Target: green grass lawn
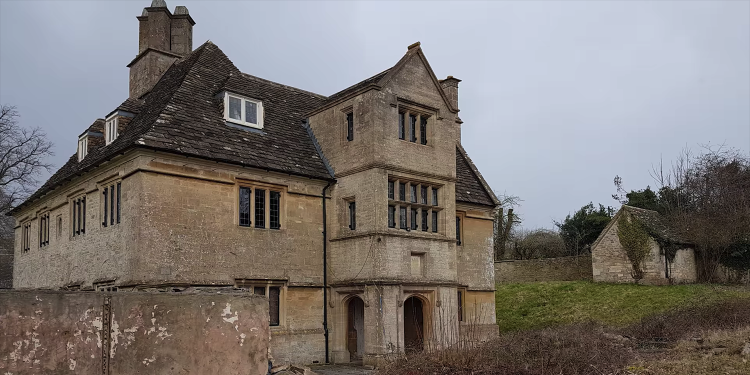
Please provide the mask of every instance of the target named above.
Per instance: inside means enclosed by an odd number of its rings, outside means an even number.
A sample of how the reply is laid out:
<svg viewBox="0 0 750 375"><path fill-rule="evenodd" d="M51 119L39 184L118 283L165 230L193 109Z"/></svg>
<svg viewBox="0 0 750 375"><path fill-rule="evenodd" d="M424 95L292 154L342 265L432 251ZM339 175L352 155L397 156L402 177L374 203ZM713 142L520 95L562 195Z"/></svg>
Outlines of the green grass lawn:
<svg viewBox="0 0 750 375"><path fill-rule="evenodd" d="M621 326L636 322L643 317L690 304L703 303L734 298L750 298L750 290L734 287L698 284L694 285L650 286L627 284L611 284L577 281L573 282L549 282L497 285L496 298L497 321L501 332L539 328L563 324L593 320L608 325Z"/></svg>

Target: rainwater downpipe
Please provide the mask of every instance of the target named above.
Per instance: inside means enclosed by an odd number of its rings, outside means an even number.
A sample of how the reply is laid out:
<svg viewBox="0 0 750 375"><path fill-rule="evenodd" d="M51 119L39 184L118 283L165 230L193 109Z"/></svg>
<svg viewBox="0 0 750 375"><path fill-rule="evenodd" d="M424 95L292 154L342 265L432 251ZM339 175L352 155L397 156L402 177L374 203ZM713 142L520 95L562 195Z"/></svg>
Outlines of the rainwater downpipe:
<svg viewBox="0 0 750 375"><path fill-rule="evenodd" d="M324 335L325 341L325 363L329 364L329 342L328 319L328 311L327 307L328 303L327 288L327 232L326 209L326 190L330 187L331 183L329 181L325 187L324 187L322 192L323 222L323 280L324 302L323 311L324 315L323 320Z"/></svg>

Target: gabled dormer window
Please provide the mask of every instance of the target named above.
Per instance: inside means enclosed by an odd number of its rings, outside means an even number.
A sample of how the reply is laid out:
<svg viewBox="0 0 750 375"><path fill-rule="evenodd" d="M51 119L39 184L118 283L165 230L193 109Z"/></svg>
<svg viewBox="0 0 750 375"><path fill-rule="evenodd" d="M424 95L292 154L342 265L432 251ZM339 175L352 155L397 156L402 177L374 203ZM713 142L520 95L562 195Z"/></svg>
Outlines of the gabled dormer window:
<svg viewBox="0 0 750 375"><path fill-rule="evenodd" d="M85 158L87 154L88 144L88 134L85 134L80 137L79 136L78 147L78 154L77 152L79 162Z"/></svg>
<svg viewBox="0 0 750 375"><path fill-rule="evenodd" d="M115 114L106 120L105 127L105 145L109 145L111 143L116 139L118 135L118 119Z"/></svg>
<svg viewBox="0 0 750 375"><path fill-rule="evenodd" d="M229 93L225 93L224 102L225 111L224 116L226 121L236 124L261 129L263 128L263 106L261 101Z"/></svg>

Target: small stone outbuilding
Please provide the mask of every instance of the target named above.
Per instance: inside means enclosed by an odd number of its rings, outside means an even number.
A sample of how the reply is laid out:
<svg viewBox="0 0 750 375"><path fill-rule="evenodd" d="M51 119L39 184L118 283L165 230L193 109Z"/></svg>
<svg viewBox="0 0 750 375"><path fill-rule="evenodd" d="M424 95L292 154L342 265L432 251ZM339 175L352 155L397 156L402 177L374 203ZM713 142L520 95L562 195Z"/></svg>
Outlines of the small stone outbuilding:
<svg viewBox="0 0 750 375"><path fill-rule="evenodd" d="M695 252L694 246L673 231L658 212L629 206L623 205L597 239L592 246L592 259L593 281L598 282L604 282L627 283L636 281L633 276L633 268L629 259L619 240L618 233L618 221L624 214L631 218L635 218L641 222L650 236L650 252L642 264L643 278L640 282L646 284L691 283L697 281L697 272ZM674 258L670 260L669 252L664 248L667 243L677 248Z"/></svg>

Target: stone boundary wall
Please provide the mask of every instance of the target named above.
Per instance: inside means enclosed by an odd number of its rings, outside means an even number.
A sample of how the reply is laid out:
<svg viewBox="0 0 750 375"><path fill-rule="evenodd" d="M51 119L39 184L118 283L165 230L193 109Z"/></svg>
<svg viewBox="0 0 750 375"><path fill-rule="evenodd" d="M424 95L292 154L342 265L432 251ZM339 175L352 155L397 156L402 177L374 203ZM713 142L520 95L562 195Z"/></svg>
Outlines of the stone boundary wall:
<svg viewBox="0 0 750 375"><path fill-rule="evenodd" d="M149 374L266 374L268 367L269 324L268 303L265 297L234 293L225 294L209 293L180 294L119 292L111 293L87 292L17 291L0 291L0 374L26 375L43 373L92 375Z"/></svg>
<svg viewBox="0 0 750 375"><path fill-rule="evenodd" d="M523 260L511 260L495 262L495 283L535 282L546 281L563 281L592 280L592 264L590 255L583 256L574 256L554 258Z"/></svg>

